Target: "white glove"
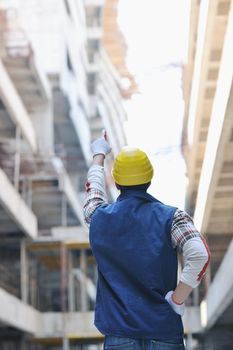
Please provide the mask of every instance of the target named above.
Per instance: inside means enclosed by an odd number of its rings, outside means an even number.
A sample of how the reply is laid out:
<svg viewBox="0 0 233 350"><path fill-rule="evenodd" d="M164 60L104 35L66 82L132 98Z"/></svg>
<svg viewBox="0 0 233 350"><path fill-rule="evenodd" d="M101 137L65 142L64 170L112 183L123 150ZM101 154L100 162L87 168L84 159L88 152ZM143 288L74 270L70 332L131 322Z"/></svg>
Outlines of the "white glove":
<svg viewBox="0 0 233 350"><path fill-rule="evenodd" d="M91 150L94 156L98 154L103 154L105 156L109 153L110 153L112 149L111 148L109 144L106 139L106 132L103 132L103 136L94 141L91 145Z"/></svg>
<svg viewBox="0 0 233 350"><path fill-rule="evenodd" d="M173 291L169 291L166 295L165 298L166 300L170 305L175 312L181 316L183 316L183 315L185 311L185 305L184 303L180 304L175 303L173 297L172 299Z"/></svg>

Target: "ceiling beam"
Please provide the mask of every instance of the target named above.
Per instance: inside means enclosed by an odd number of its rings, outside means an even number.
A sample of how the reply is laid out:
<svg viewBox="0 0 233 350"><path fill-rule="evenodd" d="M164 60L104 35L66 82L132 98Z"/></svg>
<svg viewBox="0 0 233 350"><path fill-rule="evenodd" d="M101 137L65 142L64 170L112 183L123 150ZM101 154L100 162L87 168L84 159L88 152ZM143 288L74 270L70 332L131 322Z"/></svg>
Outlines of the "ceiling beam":
<svg viewBox="0 0 233 350"><path fill-rule="evenodd" d="M14 124L19 126L21 130L23 135L27 141L33 152L37 152L37 146L36 135L33 124L28 113L27 112L25 107L8 74L1 60L0 61L0 96L8 112L10 117Z"/></svg>
<svg viewBox="0 0 233 350"><path fill-rule="evenodd" d="M233 60L232 41L233 33L233 11L230 12L229 18L220 68L218 82L213 107L210 124L204 159L201 174L196 204L196 209L194 215L194 220L197 227L202 233L205 233L210 217L210 213L213 206L213 202L217 184L221 175L221 171L224 158L224 151L230 138L233 122L232 116L233 112L233 67L231 63Z"/></svg>
<svg viewBox="0 0 233 350"><path fill-rule="evenodd" d="M37 219L33 212L29 208L11 183L1 168L0 170L0 202L3 207L12 219L17 226L27 235L32 238L36 238L37 234Z"/></svg>

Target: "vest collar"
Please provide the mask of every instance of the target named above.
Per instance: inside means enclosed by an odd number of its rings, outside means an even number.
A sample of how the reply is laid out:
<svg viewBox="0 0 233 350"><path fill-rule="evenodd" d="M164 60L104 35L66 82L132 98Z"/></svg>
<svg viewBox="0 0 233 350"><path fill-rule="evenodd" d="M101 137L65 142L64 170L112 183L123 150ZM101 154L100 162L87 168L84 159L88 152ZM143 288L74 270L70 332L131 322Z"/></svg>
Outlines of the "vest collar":
<svg viewBox="0 0 233 350"><path fill-rule="evenodd" d="M156 199L145 191L143 190L123 190L119 196L118 195L117 201L121 201L126 199L129 198L133 198L131 197L143 199L144 201L153 202L157 201Z"/></svg>

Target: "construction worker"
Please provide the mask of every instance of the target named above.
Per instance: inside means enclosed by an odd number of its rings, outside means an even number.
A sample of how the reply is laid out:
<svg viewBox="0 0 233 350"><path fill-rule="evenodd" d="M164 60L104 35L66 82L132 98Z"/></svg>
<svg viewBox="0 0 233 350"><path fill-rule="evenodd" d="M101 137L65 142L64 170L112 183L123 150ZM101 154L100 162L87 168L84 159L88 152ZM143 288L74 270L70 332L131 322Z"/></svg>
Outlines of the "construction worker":
<svg viewBox="0 0 233 350"><path fill-rule="evenodd" d="M99 331L105 335L104 349L108 350L135 349L148 349L167 350L184 349L182 317L185 310L185 301L193 288L197 287L207 268L210 256L209 250L204 239L195 227L191 218L187 213L176 208L162 203L147 193L148 188L153 176L153 168L146 154L138 148L124 147L116 158L113 166L112 175L120 194L115 203L107 204L105 197L104 162L106 155L111 152L111 148L105 137L101 137L92 143L93 163L89 171L86 186L87 195L84 211L85 220L90 226L90 243L97 263L98 273L98 279L95 316L95 324ZM184 266L177 285L177 250L181 251L184 257Z"/></svg>

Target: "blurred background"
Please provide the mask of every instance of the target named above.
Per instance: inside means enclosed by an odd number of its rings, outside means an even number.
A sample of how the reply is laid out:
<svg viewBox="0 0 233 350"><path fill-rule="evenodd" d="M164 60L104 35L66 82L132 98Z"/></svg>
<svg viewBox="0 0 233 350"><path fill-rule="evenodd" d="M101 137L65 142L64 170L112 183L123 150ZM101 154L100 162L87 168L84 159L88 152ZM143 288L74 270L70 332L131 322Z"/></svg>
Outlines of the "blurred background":
<svg viewBox="0 0 233 350"><path fill-rule="evenodd" d="M90 144L105 128L113 151L106 159L106 189L109 202L115 200L118 194L110 174L114 157L125 144L139 147L147 152L155 168L155 174L150 193L166 203L184 209L192 216L197 227L206 238L212 254L211 263L199 287L194 290L188 300L184 318L186 349L233 350L233 88L233 11L232 0L0 0L0 350L102 350L103 337L93 325L93 312L95 304L97 269L89 244L88 229L83 220L82 208L85 198L86 175L92 159Z"/></svg>

